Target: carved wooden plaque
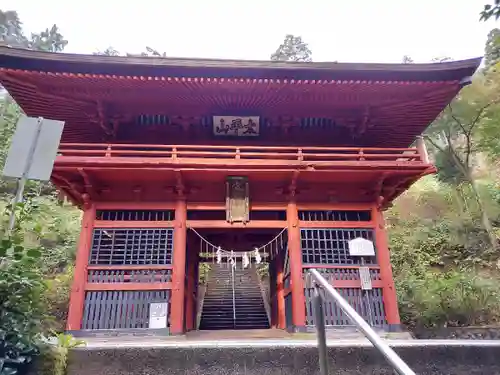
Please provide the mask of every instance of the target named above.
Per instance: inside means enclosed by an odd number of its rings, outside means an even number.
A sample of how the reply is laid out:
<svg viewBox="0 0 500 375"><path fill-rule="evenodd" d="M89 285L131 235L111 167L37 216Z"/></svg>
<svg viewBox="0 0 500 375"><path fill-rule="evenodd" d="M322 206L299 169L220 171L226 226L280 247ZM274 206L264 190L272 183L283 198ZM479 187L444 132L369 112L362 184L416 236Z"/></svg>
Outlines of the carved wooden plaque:
<svg viewBox="0 0 500 375"><path fill-rule="evenodd" d="M233 176L227 178L226 185L226 220L231 223L236 222L242 222L244 223L249 221L249 185L247 177L239 177Z"/></svg>

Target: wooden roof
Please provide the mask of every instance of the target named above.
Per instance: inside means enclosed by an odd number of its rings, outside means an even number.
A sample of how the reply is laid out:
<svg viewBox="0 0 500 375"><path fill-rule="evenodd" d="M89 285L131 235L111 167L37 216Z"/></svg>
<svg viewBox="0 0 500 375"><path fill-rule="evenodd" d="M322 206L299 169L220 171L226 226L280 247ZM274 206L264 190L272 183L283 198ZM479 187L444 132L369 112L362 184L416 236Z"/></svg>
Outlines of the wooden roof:
<svg viewBox="0 0 500 375"><path fill-rule="evenodd" d="M431 64L362 64L340 63L304 63L140 57L121 57L49 53L0 47L0 81L28 115L64 120L66 124L64 141L102 141L103 131L98 123L110 118L128 119L145 114L164 114L172 116L205 116L213 114L255 114L269 118L287 116L298 118L311 117L329 118L355 128L361 145L396 147L406 146L425 129L458 92L466 79L474 73L481 59Z"/></svg>

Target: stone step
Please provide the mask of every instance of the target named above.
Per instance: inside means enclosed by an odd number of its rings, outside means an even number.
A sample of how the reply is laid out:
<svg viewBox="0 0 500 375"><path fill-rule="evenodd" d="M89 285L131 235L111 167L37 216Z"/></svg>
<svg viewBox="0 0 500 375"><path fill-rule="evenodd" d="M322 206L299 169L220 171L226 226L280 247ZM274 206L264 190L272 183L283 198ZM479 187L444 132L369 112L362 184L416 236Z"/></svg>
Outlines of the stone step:
<svg viewBox="0 0 500 375"><path fill-rule="evenodd" d="M234 309L238 311L264 311L263 305L257 305L259 306L251 305L236 305ZM213 306L204 306L204 312L219 311L226 310L231 311L233 310L233 306L229 305L219 306L215 306L211 305Z"/></svg>
<svg viewBox="0 0 500 375"><path fill-rule="evenodd" d="M269 322L266 316L254 317L250 321L248 317L242 316L238 316L234 320L232 316L213 316L211 317L206 317L202 318L200 322L207 325L214 324L228 324L232 325L234 321L250 326L249 328L256 324L263 324L268 325Z"/></svg>
<svg viewBox="0 0 500 375"><path fill-rule="evenodd" d="M206 294L232 294L233 291L231 287L227 289L208 289L206 290ZM257 294L261 294L261 290L259 289L235 289L234 291L235 293L244 294L248 293Z"/></svg>
<svg viewBox="0 0 500 375"><path fill-rule="evenodd" d="M203 308L203 312L205 311L209 312L214 311L221 311L225 310L229 311L233 311L233 309L237 311L266 311L265 308L263 304L253 304L249 305L237 304L233 307L232 303L227 303L229 304L219 305L205 305Z"/></svg>
<svg viewBox="0 0 500 375"><path fill-rule="evenodd" d="M216 330L230 330L235 329L242 330L265 329L269 329L270 327L266 322L254 323L250 326L247 324L241 322L237 322L234 324L231 322L221 323L223 322L216 322L208 324L204 323L200 323L199 329L203 331Z"/></svg>
<svg viewBox="0 0 500 375"><path fill-rule="evenodd" d="M259 321L268 321L267 314L236 314L236 320L243 320L247 321L251 323ZM211 314L203 315L201 318L202 321L233 321L233 313L227 314Z"/></svg>
<svg viewBox="0 0 500 375"><path fill-rule="evenodd" d="M217 296L209 295L211 296L206 296L204 300L209 301L215 301L213 302L220 301L231 301L232 304L233 298L232 294L230 295L225 295ZM236 296L235 295L235 299L240 302L242 302L246 300L251 301L250 303L254 303L256 301L261 301L262 303L262 296L251 296L247 298L243 296L237 296L240 298L236 298Z"/></svg>
<svg viewBox="0 0 500 375"><path fill-rule="evenodd" d="M232 298L224 299L211 298L209 299L205 299L204 302L204 306L211 305L215 306L219 305L220 306L225 305L227 304L232 306L233 304L233 300ZM255 298L255 299L249 301L241 300L236 300L235 303L237 305L252 305L254 306L259 305L263 305L263 303L262 298L259 299Z"/></svg>
<svg viewBox="0 0 500 375"><path fill-rule="evenodd" d="M256 316L263 316L267 317L267 313L266 313L265 309L235 309L234 313L232 309L225 309L215 310L207 310L203 312L201 316L202 318L206 317L215 316L231 316L231 317L235 314L238 316L247 317L250 319Z"/></svg>
<svg viewBox="0 0 500 375"><path fill-rule="evenodd" d="M221 311L211 311L203 312L203 313L201 317L203 319L208 317L225 316L223 317L228 316L232 317L234 315L248 318L249 319L256 317L266 317L267 320L267 314L265 311L255 310L236 310L233 314L233 311L228 309L229 310Z"/></svg>
<svg viewBox="0 0 500 375"><path fill-rule="evenodd" d="M228 269L214 268L210 274L204 299L200 324L200 329L213 329L252 328L269 328L269 323L257 275L255 269L251 269L243 271L235 270L233 281L231 271L232 270ZM236 321L233 320L236 314Z"/></svg>

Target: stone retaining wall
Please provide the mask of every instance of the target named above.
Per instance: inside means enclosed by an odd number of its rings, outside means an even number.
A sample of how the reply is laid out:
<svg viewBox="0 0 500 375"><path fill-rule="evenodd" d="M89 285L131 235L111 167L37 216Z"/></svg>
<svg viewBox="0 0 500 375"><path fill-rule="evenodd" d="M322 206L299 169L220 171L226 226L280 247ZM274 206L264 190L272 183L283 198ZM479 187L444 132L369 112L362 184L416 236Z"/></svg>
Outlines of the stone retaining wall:
<svg viewBox="0 0 500 375"><path fill-rule="evenodd" d="M500 327L449 327L433 330L418 330L412 333L417 339L459 339L482 340L500 340Z"/></svg>
<svg viewBox="0 0 500 375"><path fill-rule="evenodd" d="M207 348L139 348L91 349L76 349L71 352L68 375L209 375L275 375L319 375L317 349L313 347L224 348L217 347ZM395 349L418 375L500 375L500 346L423 346L400 347ZM345 375L393 375L393 371L375 348L366 346L329 348L330 374Z"/></svg>

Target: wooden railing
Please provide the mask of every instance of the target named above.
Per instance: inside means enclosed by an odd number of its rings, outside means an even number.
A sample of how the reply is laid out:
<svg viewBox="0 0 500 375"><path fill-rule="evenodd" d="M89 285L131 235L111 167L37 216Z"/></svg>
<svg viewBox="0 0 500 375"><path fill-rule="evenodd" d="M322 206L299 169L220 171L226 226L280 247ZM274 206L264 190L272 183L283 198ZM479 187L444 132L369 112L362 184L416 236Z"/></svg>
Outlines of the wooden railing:
<svg viewBox="0 0 500 375"><path fill-rule="evenodd" d="M364 148L342 147L308 147L252 146L186 145L113 144L97 144L61 143L58 156L76 157L121 158L169 158L173 160L178 159L205 159L260 160L320 162L352 161L361 162L426 162L427 156L422 154L422 148Z"/></svg>

